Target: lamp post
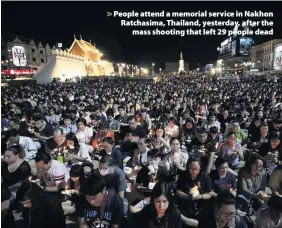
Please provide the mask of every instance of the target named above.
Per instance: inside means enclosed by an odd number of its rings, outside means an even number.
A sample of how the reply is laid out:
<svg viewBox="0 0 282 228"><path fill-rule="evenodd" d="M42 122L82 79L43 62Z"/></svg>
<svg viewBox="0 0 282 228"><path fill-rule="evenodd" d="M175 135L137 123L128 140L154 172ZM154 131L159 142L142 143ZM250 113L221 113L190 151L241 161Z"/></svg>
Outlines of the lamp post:
<svg viewBox="0 0 282 228"><path fill-rule="evenodd" d="M152 77L154 77L154 68L155 64L153 62L152 64Z"/></svg>

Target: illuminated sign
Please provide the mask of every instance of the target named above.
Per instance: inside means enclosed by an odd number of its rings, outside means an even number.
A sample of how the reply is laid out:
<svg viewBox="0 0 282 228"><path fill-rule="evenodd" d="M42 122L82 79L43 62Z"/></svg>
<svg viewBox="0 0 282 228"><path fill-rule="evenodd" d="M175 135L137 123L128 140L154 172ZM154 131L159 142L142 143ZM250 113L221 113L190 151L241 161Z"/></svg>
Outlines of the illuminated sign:
<svg viewBox="0 0 282 228"><path fill-rule="evenodd" d="M249 55L251 54L251 50L253 43L253 39L251 38L243 37L245 38L240 38L240 47L239 54L243 56Z"/></svg>
<svg viewBox="0 0 282 228"><path fill-rule="evenodd" d="M23 46L13 46L12 48L13 64L16 66L20 66L18 67L25 66L27 65L27 59L25 49Z"/></svg>
<svg viewBox="0 0 282 228"><path fill-rule="evenodd" d="M282 45L280 45L276 47L274 53L274 64L273 62L274 66L273 64L275 70L281 70L282 68Z"/></svg>
<svg viewBox="0 0 282 228"><path fill-rule="evenodd" d="M233 41L232 44L232 48L231 55L234 56L236 55L236 41Z"/></svg>
<svg viewBox="0 0 282 228"><path fill-rule="evenodd" d="M225 46L226 45L230 42L231 42L232 38L230 37L221 43L221 47Z"/></svg>

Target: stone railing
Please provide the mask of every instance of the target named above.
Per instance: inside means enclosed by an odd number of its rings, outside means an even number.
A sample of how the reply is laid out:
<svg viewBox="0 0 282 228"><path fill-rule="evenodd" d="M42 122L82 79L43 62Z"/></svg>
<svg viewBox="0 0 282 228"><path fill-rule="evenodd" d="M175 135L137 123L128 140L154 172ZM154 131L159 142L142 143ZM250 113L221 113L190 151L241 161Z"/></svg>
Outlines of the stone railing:
<svg viewBox="0 0 282 228"><path fill-rule="evenodd" d="M52 55L57 55L55 56L59 59L69 59L81 61L85 61L85 58L82 56L77 55L70 53L67 52L62 50L56 49L57 50L52 50Z"/></svg>

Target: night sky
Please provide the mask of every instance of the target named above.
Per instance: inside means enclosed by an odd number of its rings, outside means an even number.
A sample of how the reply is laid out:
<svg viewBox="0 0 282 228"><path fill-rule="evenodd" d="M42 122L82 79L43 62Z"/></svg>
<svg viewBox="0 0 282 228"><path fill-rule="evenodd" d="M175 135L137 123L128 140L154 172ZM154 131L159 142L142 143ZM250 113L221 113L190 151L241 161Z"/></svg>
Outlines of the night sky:
<svg viewBox="0 0 282 228"><path fill-rule="evenodd" d="M57 42L63 42L63 48L69 48L73 40L74 33L78 39L81 33L83 39L94 42L98 49L105 54L105 58L115 62L125 62L131 64L148 65L155 61L157 67L163 67L164 61L178 61L181 50L184 56L184 60L190 62L190 69L197 66L197 63L205 64L210 63L216 60L218 55L216 49L227 36L187 36L183 37L177 36L131 36L131 28L120 27L120 18L107 17L105 12L114 10L123 11L144 11L148 10L153 11L183 11L192 12L200 10L217 11L228 11L261 10L274 12L274 27L275 35L282 38L282 18L280 2L244 2L239 1L237 2L1 2L2 6L2 35L15 34L43 41L53 45Z"/></svg>

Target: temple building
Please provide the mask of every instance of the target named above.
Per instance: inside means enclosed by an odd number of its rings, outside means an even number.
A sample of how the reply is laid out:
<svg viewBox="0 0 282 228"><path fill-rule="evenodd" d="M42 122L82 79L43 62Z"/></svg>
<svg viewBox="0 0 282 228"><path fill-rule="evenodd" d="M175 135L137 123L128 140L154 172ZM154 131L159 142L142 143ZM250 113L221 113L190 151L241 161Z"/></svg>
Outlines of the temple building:
<svg viewBox="0 0 282 228"><path fill-rule="evenodd" d="M74 36L74 40L70 48L64 51L59 49L53 50L51 55L48 58L47 64L42 66L36 73L33 78L40 84L46 83L50 83L55 78L60 78L61 81L65 81L66 79L70 79L75 80L75 77L92 76L101 76L105 75L108 76L114 74L114 69L113 64L109 62L101 59L103 55L96 47L96 46L84 40L80 36L80 39L76 39Z"/></svg>

